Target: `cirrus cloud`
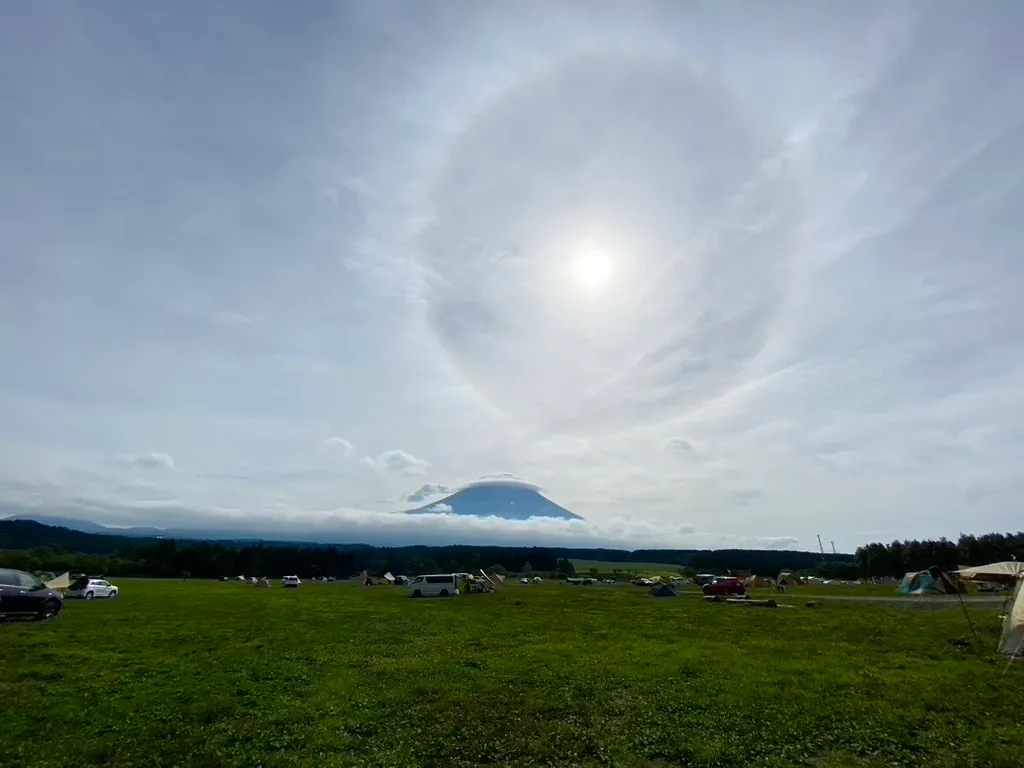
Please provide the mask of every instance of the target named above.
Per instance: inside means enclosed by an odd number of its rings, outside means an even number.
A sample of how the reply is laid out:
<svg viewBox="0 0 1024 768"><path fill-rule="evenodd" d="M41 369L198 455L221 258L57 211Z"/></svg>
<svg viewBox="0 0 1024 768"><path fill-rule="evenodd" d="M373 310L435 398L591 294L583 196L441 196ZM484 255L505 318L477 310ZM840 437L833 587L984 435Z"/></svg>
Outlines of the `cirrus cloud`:
<svg viewBox="0 0 1024 768"><path fill-rule="evenodd" d="M114 462L126 466L132 466L145 469L174 469L176 465L172 457L166 453L156 452L146 452L135 454L130 453L118 454L113 459Z"/></svg>

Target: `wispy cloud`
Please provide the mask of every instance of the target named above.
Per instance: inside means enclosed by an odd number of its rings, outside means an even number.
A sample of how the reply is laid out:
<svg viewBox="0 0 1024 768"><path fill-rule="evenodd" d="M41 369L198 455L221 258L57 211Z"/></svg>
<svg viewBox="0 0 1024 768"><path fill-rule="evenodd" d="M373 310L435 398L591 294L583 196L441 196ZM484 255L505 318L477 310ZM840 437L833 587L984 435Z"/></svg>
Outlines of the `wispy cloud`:
<svg viewBox="0 0 1024 768"><path fill-rule="evenodd" d="M119 454L113 457L113 461L121 465L130 466L146 469L175 469L175 463L172 457L166 453L152 452L133 454L127 453Z"/></svg>
<svg viewBox="0 0 1024 768"><path fill-rule="evenodd" d="M334 436L326 439L323 444L327 449L337 452L345 457L351 457L355 455L356 450L352 443L342 437Z"/></svg>
<svg viewBox="0 0 1024 768"><path fill-rule="evenodd" d="M415 491L405 496L404 500L410 502L421 502L432 496L446 495L454 492L454 490L446 485L433 483L428 483L423 485Z"/></svg>
<svg viewBox="0 0 1024 768"><path fill-rule="evenodd" d="M393 449L382 452L375 457L365 457L361 460L366 466L372 469L409 476L423 475L427 473L430 466L428 462L404 451L399 449Z"/></svg>

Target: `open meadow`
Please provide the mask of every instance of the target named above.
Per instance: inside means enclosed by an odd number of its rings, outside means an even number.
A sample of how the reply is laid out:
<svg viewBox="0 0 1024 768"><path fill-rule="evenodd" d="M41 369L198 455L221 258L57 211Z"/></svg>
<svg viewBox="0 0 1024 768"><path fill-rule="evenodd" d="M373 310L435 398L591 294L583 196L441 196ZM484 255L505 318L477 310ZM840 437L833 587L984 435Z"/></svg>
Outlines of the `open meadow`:
<svg viewBox="0 0 1024 768"><path fill-rule="evenodd" d="M836 601L805 608L806 595L798 590L772 609L706 603L691 589L675 599L657 599L632 586L508 585L501 593L444 600L409 600L405 589L309 583L297 590L260 590L238 583L125 580L117 601L69 602L61 619L49 624L0 625L0 765L33 768L104 766L585 766L908 766L1016 768L1024 764L1024 670L995 655L998 605L971 605L981 636L965 648L951 643L968 632L959 606L912 599L898 605Z"/></svg>

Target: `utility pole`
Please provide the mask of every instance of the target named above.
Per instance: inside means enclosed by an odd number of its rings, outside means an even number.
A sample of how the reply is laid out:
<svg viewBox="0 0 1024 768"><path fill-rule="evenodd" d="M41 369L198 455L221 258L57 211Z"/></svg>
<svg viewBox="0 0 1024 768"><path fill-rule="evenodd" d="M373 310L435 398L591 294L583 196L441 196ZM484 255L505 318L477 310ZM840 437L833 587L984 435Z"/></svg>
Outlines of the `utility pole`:
<svg viewBox="0 0 1024 768"><path fill-rule="evenodd" d="M824 555L824 551L822 543L820 534L817 534L818 541L821 554Z"/></svg>

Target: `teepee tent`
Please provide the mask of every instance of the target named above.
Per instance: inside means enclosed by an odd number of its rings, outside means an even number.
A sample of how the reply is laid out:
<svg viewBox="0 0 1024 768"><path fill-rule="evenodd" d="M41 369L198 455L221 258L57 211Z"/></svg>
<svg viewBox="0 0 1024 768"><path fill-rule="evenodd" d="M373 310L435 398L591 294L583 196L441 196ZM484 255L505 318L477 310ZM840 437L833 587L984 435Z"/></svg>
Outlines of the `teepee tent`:
<svg viewBox="0 0 1024 768"><path fill-rule="evenodd" d="M776 581L779 588L788 588L794 586L805 584L804 580L796 574L790 571L783 570L779 574Z"/></svg>
<svg viewBox="0 0 1024 768"><path fill-rule="evenodd" d="M373 581L366 570L363 570L359 576L357 586L362 587L371 586L373 585Z"/></svg>
<svg viewBox="0 0 1024 768"><path fill-rule="evenodd" d="M48 588L60 590L70 588L70 576L69 572L66 572L46 582L45 584Z"/></svg>
<svg viewBox="0 0 1024 768"><path fill-rule="evenodd" d="M270 589L271 585L267 578L263 577L256 581L254 585L256 588L265 589Z"/></svg>

